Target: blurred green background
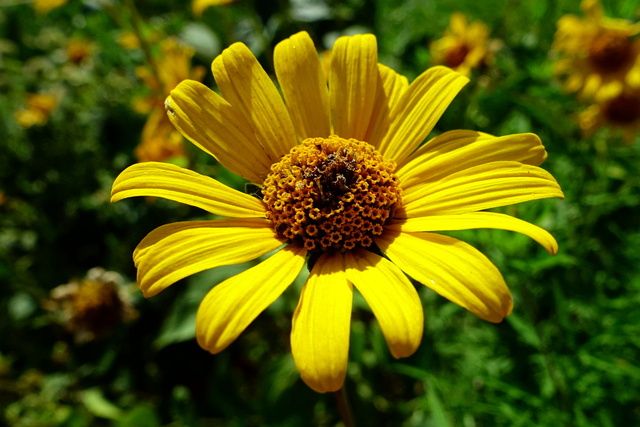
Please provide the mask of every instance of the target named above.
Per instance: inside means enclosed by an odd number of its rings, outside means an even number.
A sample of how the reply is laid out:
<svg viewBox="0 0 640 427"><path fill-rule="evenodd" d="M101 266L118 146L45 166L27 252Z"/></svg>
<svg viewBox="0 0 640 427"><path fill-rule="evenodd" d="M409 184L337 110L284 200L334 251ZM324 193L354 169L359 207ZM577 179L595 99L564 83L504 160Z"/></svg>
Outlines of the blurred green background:
<svg viewBox="0 0 640 427"><path fill-rule="evenodd" d="M501 45L491 65L472 71L472 81L454 101L434 130L473 129L497 135L525 132L538 133L550 154L544 166L561 184L567 199L530 202L501 210L546 228L559 240L560 253L552 257L526 237L505 231L483 230L454 233L484 252L501 270L515 298L514 313L498 326L485 322L420 285L425 314L425 332L420 350L408 359L396 360L390 355L375 319L361 298L355 299L346 389L358 426L640 426L640 148L638 137L629 145L607 127L585 138L576 117L588 106L565 92L553 73L552 43L558 19L566 13L581 14L578 0L500 0L486 3L473 0L280 0L275 2L242 0L208 8L198 17L186 1L72 0L48 11L38 13L31 2L0 0L0 424L15 426L336 426L341 422L333 395L314 393L299 378L289 352L290 322L302 282L298 281L225 351L213 357L194 342L195 311L202 297L215 284L247 267L220 267L188 278L147 300L137 291L131 254L137 243L155 227L172 221L207 218L203 211L163 200L135 199L109 205L109 187L119 172L132 163L148 116L135 107L136 99L164 94L141 77L140 68L161 64L160 41L174 36L193 49L192 65L205 67L203 82L214 88L209 63L223 48L238 40L247 44L271 75L274 44L300 30L309 31L319 50L329 49L339 35L372 32L378 37L380 61L412 79L434 63L429 44L443 36L452 12L461 11L472 21L483 21ZM87 337L59 298L61 284L80 283L94 266L110 271L124 300L98 314L101 330ZM187 143L182 154L171 159L243 191L244 183ZM45 118L28 126L16 119L32 93L50 93L56 105L35 110ZM635 0L602 0L607 15L637 21L640 11ZM68 48L72 40L87 49L74 56ZM122 314L127 305L130 316L113 317L110 308Z"/></svg>

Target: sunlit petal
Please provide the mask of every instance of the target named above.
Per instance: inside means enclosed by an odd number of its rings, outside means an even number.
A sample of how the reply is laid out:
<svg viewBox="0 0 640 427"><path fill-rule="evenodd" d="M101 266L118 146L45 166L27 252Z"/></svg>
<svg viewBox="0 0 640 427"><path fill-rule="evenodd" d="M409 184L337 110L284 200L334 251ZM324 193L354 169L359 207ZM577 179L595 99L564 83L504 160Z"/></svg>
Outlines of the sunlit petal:
<svg viewBox="0 0 640 427"><path fill-rule="evenodd" d="M528 236L537 242L547 250L552 255L558 253L558 244L551 234L545 230L526 221L504 214L488 212L474 212L465 214L449 215L435 215L412 218L404 220L395 220L386 226L387 229L402 232L448 231L474 229L486 228L491 229L498 229L518 232Z"/></svg>
<svg viewBox="0 0 640 427"><path fill-rule="evenodd" d="M475 131L465 130L456 130L444 133L432 139L415 151L397 171L402 187L406 189L416 184L435 181L443 177L468 168L482 164L497 161L515 161L531 165L538 166L546 159L547 154L538 136L531 134L519 134L496 137Z"/></svg>
<svg viewBox="0 0 640 427"><path fill-rule="evenodd" d="M132 165L123 171L114 181L112 189L111 202L115 202L126 198L141 196L160 197L200 208L217 215L233 217L265 217L265 209L263 203L258 199L233 189L211 178L172 164L155 162L145 162Z"/></svg>
<svg viewBox="0 0 640 427"><path fill-rule="evenodd" d="M379 85L379 80L377 62L377 45L376 38L370 34L339 38L335 43L331 53L330 94L330 101L333 132L343 138L353 138L364 141L369 127L376 99L376 92Z"/></svg>
<svg viewBox="0 0 640 427"><path fill-rule="evenodd" d="M386 136L380 143L379 150L386 158L401 162L415 150L431 131L452 100L469 80L462 75L442 66L437 66L429 69L412 82L402 96L391 113L393 120Z"/></svg>
<svg viewBox="0 0 640 427"><path fill-rule="evenodd" d="M384 254L407 274L444 297L461 306L483 319L495 323L499 322L512 311L513 303L510 293L499 271L484 255L466 243L448 236L430 233L400 233L391 231L376 239L376 243Z"/></svg>
<svg viewBox="0 0 640 427"><path fill-rule="evenodd" d="M405 190L403 197L404 206L395 213L397 217L406 218L424 216L431 214L453 214L470 212L545 198L557 197L564 198L563 194L554 178L546 171L538 167L523 164L516 162L491 162L466 169L455 173L436 182L413 186Z"/></svg>
<svg viewBox="0 0 640 427"><path fill-rule="evenodd" d="M341 388L345 377L347 364L353 291L345 276L344 258L341 252L324 253L315 264L304 287L293 318L293 327L291 337L292 354L297 368L306 384L317 392L335 391Z"/></svg>
<svg viewBox="0 0 640 427"><path fill-rule="evenodd" d="M153 296L179 280L199 272L219 266L236 264L252 260L277 248L285 242L274 233L270 222L264 219L252 218L226 219L210 221L190 221L167 224L157 228L148 234L139 244L134 252L133 258L138 271L137 278L138 284L145 296Z"/></svg>
<svg viewBox="0 0 640 427"><path fill-rule="evenodd" d="M312 40L307 32L300 32L281 42L276 47L274 53L274 61L276 74L298 135L301 140L310 137L326 137L330 135L330 120L329 97L326 78Z"/></svg>
<svg viewBox="0 0 640 427"><path fill-rule="evenodd" d="M371 308L378 321L391 352L395 358L411 356L416 350L421 342L424 323L424 317L421 302L414 287L402 271L390 261L366 250L361 250L346 253L345 258L347 278L358 290L363 296Z"/></svg>
<svg viewBox="0 0 640 427"><path fill-rule="evenodd" d="M243 43L235 43L221 53L212 63L212 69L214 77L223 97L251 124L256 138L263 146L271 164L275 162L283 155L287 153L297 142L293 125L291 119L283 101L275 86L255 57Z"/></svg>
<svg viewBox="0 0 640 427"><path fill-rule="evenodd" d="M295 279L304 265L306 253L305 249L297 245L290 245L277 252L268 259L253 267L216 285L205 297L198 310L196 322L196 335L199 345L214 354L223 350L237 338L255 318L274 302Z"/></svg>
<svg viewBox="0 0 640 427"><path fill-rule="evenodd" d="M397 111L396 105L408 86L408 81L406 77L399 74L390 68L378 63L379 84L377 91L377 98L375 102L369 127L365 140L376 148L387 133L392 122L393 118L391 111Z"/></svg>
<svg viewBox="0 0 640 427"><path fill-rule="evenodd" d="M188 139L197 146L212 155L224 166L232 172L255 183L260 183L268 173L271 162L264 149L260 144L247 120L223 98L199 82L186 79L175 88L165 102L169 118L176 128Z"/></svg>

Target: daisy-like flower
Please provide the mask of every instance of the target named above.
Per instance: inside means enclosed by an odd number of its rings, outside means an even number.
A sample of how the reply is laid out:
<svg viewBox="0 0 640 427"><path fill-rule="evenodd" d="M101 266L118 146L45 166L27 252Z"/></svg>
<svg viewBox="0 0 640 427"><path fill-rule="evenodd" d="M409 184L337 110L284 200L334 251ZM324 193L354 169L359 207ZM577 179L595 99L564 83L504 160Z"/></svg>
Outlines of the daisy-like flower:
<svg viewBox="0 0 640 427"><path fill-rule="evenodd" d="M469 24L465 15L459 12L454 12L450 18L450 23L443 37L431 43L430 50L434 64L441 64L451 68L466 76L470 76L471 70L490 64L493 60L495 52L499 46L498 41L489 39L489 29L483 22L475 21Z"/></svg>
<svg viewBox="0 0 640 427"><path fill-rule="evenodd" d="M601 128L606 127L615 133L621 134L625 143L629 144L633 143L640 133L640 89L634 90L626 90L620 94L612 98L592 105L580 114L579 119L580 126L586 136L590 136Z"/></svg>
<svg viewBox="0 0 640 427"><path fill-rule="evenodd" d="M137 112L150 115L143 129L141 142L135 150L136 158L140 161L160 161L184 155L183 139L180 133L174 128L166 114L164 106L164 99L177 84L186 79L200 80L203 76L205 71L201 66L191 68L191 60L194 54L194 50L173 38L167 38L161 44L161 52L160 59L157 64L157 76L147 67L139 67L136 71L147 87L152 91L152 95L138 98L134 100L134 108Z"/></svg>
<svg viewBox="0 0 640 427"><path fill-rule="evenodd" d="M552 50L556 53L555 73L566 78L564 86L568 92L578 92L583 98L594 98L598 101L616 96L621 93L625 85L632 88L640 88L640 38L637 37L640 32L640 23L633 24L625 20L605 17L601 6L598 0L583 0L581 6L584 13L584 18L573 15L564 15L558 22Z"/></svg>
<svg viewBox="0 0 640 427"><path fill-rule="evenodd" d="M412 82L377 61L377 40L372 34L338 38L332 50L330 75L327 81L311 38L303 31L277 44L274 55L275 69L283 97L245 44L235 43L213 61L212 70L221 96L196 81L184 81L167 97L166 108L173 123L186 137L233 172L262 187L262 199L231 189L211 178L167 163L140 163L129 167L113 182L112 202L135 196L157 196L195 206L229 219L181 222L160 226L145 237L134 252L138 283L145 296L153 296L179 280L208 268L246 262L275 250L269 258L214 287L203 300L197 313L196 332L198 343L213 354L222 351L295 280L308 259L311 270L293 316L291 342L293 358L303 380L317 392L336 391L343 385L347 363L353 286L364 296L378 321L392 355L397 358L413 355L423 334L423 313L419 296L408 276L490 322L499 322L512 311L512 297L499 271L484 255L464 242L433 231L491 228L518 231L533 238L553 254L558 245L547 231L511 216L482 210L530 200L564 196L553 176L539 167L547 155L537 135L527 134L496 137L466 129L446 132L421 145L458 91L469 79L445 67L430 68Z"/></svg>

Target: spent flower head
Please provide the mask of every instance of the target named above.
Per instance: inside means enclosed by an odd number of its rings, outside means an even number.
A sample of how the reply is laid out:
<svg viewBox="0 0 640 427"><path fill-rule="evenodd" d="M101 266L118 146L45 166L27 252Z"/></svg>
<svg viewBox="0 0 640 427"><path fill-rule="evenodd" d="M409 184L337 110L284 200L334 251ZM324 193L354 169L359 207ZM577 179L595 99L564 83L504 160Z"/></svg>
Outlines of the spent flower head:
<svg viewBox="0 0 640 427"><path fill-rule="evenodd" d="M52 289L50 293L50 299L44 302L44 307L53 313L55 320L73 334L75 341L79 343L88 342L107 335L121 323L130 321L137 317L137 312L132 304L131 297L126 288L120 275L116 272L106 271L102 268L96 267L88 271L86 277L81 280L73 280L68 283Z"/></svg>
<svg viewBox="0 0 640 427"><path fill-rule="evenodd" d="M184 136L236 174L261 187L262 199L236 191L209 177L166 163L140 163L129 167L116 178L112 190L112 202L135 196L157 196L198 207L227 219L191 221L163 225L146 235L134 252L138 283L145 296L155 295L181 279L209 268L250 261L275 250L269 258L213 287L201 303L195 324L198 343L213 354L223 350L294 281L307 262L311 270L293 316L290 349L303 380L317 392L336 391L343 385L348 357L350 323L354 287L364 297L377 319L392 355L397 358L413 355L421 341L424 319L420 298L409 276L489 322L499 322L512 311L513 302L508 288L496 267L481 253L464 242L435 231L492 228L516 231L532 237L553 255L558 244L546 230L511 216L482 210L543 198L564 196L553 176L539 167L548 155L536 134L522 134L497 137L470 130L450 130L423 143L453 98L469 80L444 66L428 69L410 84L405 77L378 63L376 38L371 34L338 38L331 52L330 74L326 76L310 36L303 31L279 43L274 50L274 64L282 95L246 45L236 42L213 61L212 71L221 95L190 79L179 84L165 101L169 117Z"/></svg>

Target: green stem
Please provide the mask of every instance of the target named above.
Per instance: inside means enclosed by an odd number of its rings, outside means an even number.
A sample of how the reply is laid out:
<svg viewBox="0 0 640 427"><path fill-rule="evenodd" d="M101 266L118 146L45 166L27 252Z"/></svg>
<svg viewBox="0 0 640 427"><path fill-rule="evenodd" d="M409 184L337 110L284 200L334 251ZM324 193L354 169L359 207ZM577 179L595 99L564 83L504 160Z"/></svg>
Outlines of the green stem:
<svg viewBox="0 0 640 427"><path fill-rule="evenodd" d="M353 418L351 409L345 390L344 385L342 388L334 393L338 407L339 413L345 427L355 427L355 423Z"/></svg>
<svg viewBox="0 0 640 427"><path fill-rule="evenodd" d="M153 56L150 45L144 36L142 30L141 18L134 4L133 0L124 0L124 3L128 10L131 16L131 22L133 31L140 43L141 48L151 71L159 86L157 90L164 96L162 87L163 83L160 77L159 68Z"/></svg>

